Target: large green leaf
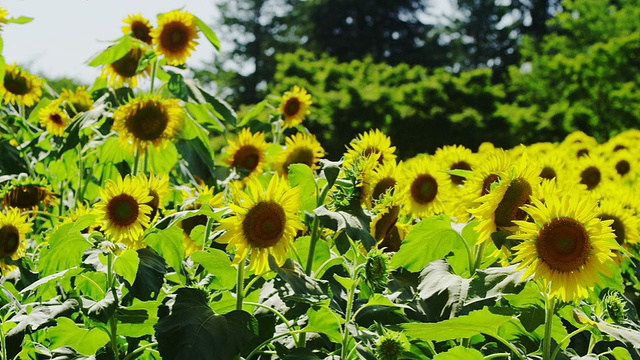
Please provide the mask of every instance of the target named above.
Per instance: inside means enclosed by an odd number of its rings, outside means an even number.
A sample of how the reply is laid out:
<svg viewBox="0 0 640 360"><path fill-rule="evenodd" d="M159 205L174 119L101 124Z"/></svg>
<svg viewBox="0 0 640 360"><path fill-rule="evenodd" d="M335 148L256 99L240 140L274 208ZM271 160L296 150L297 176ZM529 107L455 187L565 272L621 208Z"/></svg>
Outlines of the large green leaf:
<svg viewBox="0 0 640 360"><path fill-rule="evenodd" d="M370 234L369 227L370 218L363 212L361 208L353 209L349 212L345 211L330 211L324 205L314 209L314 213L320 218L320 224L336 232L343 230L351 239L360 241L367 252L376 242L375 238Z"/></svg>
<svg viewBox="0 0 640 360"><path fill-rule="evenodd" d="M231 126L235 127L237 122L237 115L231 106L223 100L211 94L199 86L194 81L184 80L189 90L191 97L199 103L207 103L212 105L214 114L218 119L222 120Z"/></svg>
<svg viewBox="0 0 640 360"><path fill-rule="evenodd" d="M48 336L51 343L50 348L56 348L64 346L68 346L74 349L78 352L84 355L94 355L98 349L106 344L109 340L109 335L104 331L98 328L88 329L81 328L68 318L62 317L57 319L57 326L48 330Z"/></svg>
<svg viewBox="0 0 640 360"><path fill-rule="evenodd" d="M124 35L115 44L110 46L106 49L99 53L89 60L87 64L93 67L112 64L112 63L126 55L134 44L134 41L132 37L128 35Z"/></svg>
<svg viewBox="0 0 640 360"><path fill-rule="evenodd" d="M447 351L443 353L436 354L433 358L433 360L458 360L462 359L469 360L483 360L484 356L478 350L461 346L456 347L452 348Z"/></svg>
<svg viewBox="0 0 640 360"><path fill-rule="evenodd" d="M305 331L325 334L332 342L340 343L342 339L341 329L344 322L342 317L327 307L322 307L317 310L311 307L307 312L308 320L307 325L304 329Z"/></svg>
<svg viewBox="0 0 640 360"><path fill-rule="evenodd" d="M318 270L321 265L331 258L331 253L328 245L326 241L322 240L318 240L315 245L312 269L314 272ZM299 256L300 263L306 265L309 254L310 242L310 236L304 236L296 239L294 243L295 248L296 252ZM321 277L321 274L316 274L316 277Z"/></svg>
<svg viewBox="0 0 640 360"><path fill-rule="evenodd" d="M117 310L118 328L118 334L123 336L138 337L155 334L153 326L158 322L157 312L160 302L158 301L144 301L142 302L136 302L132 305L127 307L122 307Z"/></svg>
<svg viewBox="0 0 640 360"><path fill-rule="evenodd" d="M136 251L130 249L126 249L116 257L113 264L113 268L116 274L120 276L129 284L133 284L136 278L136 273L137 273L140 260Z"/></svg>
<svg viewBox="0 0 640 360"><path fill-rule="evenodd" d="M38 271L43 275L50 275L55 273L81 264L83 252L93 245L75 228L75 223L69 223L60 226L52 232L49 241L49 246L42 248L37 265Z"/></svg>
<svg viewBox="0 0 640 360"><path fill-rule="evenodd" d="M186 162L186 169L192 174L200 178L206 183L211 183L215 178L214 165L212 152L207 143L202 142L200 138L198 137L188 140L181 139L177 140L175 145L181 156L183 161Z"/></svg>
<svg viewBox="0 0 640 360"><path fill-rule="evenodd" d="M26 330L30 331L34 331L43 327L50 326L52 320L60 316L70 316L80 308L79 302L75 299L69 299L62 303L54 300L37 304L29 304L18 313L8 320L16 324L6 335L13 336Z"/></svg>
<svg viewBox="0 0 640 360"><path fill-rule="evenodd" d="M458 275L451 273L451 269L448 263L443 260L436 260L427 265L420 274L421 281L417 288L419 297L424 300L428 299L435 295L443 292L447 292L448 296L440 315L442 315L446 309L450 309L450 314L455 315L463 305L468 295L470 279L463 278Z"/></svg>
<svg viewBox="0 0 640 360"><path fill-rule="evenodd" d="M130 290L130 295L143 301L156 299L164 282L164 276L167 272L165 259L150 248L145 248L137 250L137 251L140 262L138 268L135 280Z"/></svg>
<svg viewBox="0 0 640 360"><path fill-rule="evenodd" d="M306 275L300 265L291 259L287 259L282 266L278 266L275 262L272 256L269 256L269 262L270 268L278 274L276 281L276 288L280 291L282 299L286 299L310 303L317 303L328 299L330 295L328 289L328 282L310 277ZM283 280L286 284L280 284Z"/></svg>
<svg viewBox="0 0 640 360"><path fill-rule="evenodd" d="M146 156L149 156L149 167L151 171L157 174L169 173L174 167L179 158L179 154L177 149L173 142L168 142L165 148L161 149L157 149L154 147L148 150Z"/></svg>
<svg viewBox="0 0 640 360"><path fill-rule="evenodd" d="M208 306L205 295L202 291L190 288L180 288L173 294L167 296L158 310L159 322L154 326L158 343L158 348L163 359L200 359L223 360L235 358L253 338L258 335L257 322L253 316L243 311L235 310L223 316L215 314Z"/></svg>
<svg viewBox="0 0 640 360"><path fill-rule="evenodd" d="M299 186L301 209L305 211L311 211L317 206L316 202L317 192L314 175L311 169L305 164L290 164L288 170L288 177L291 187Z"/></svg>
<svg viewBox="0 0 640 360"><path fill-rule="evenodd" d="M233 289L236 283L236 276L237 270L231 265L231 261L226 253L220 250L211 248L200 251L196 251L190 255L191 260L195 263L202 265L207 272L216 277L212 282L215 288L226 289Z"/></svg>
<svg viewBox="0 0 640 360"><path fill-rule="evenodd" d="M182 230L179 228L174 226L162 230L154 229L156 228L150 230L142 240L151 247L166 260L167 264L173 268L176 272L180 271L182 264L182 260L184 257L184 247L182 242L183 236Z"/></svg>
<svg viewBox="0 0 640 360"><path fill-rule="evenodd" d="M391 260L390 265L392 269L403 267L412 272L417 272L421 270L429 263L435 260L442 259L451 252L466 251L462 236L452 228L448 217L442 216L435 216L421 221L407 234L400 247L399 251L395 253Z"/></svg>
<svg viewBox="0 0 640 360"><path fill-rule="evenodd" d="M205 36L209 42L213 45L215 49L219 51L220 49L220 42L215 32L200 19L198 17L194 16L194 18L199 29Z"/></svg>

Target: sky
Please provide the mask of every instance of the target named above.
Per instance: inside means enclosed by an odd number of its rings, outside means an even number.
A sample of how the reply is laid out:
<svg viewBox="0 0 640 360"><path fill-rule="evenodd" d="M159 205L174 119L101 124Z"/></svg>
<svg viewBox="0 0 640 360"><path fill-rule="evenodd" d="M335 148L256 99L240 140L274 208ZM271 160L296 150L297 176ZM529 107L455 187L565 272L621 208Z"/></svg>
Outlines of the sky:
<svg viewBox="0 0 640 360"><path fill-rule="evenodd" d="M33 73L53 78L65 77L89 86L100 73L100 68L86 65L88 60L110 45L112 41L123 35L121 28L124 19L130 14L140 14L146 18L155 26L157 14L181 8L192 13L208 24L213 24L217 11L213 1L209 0L47 0L4 0L0 5L8 11L10 17L28 16L34 20L26 24L7 24L3 27L1 35L4 42L3 54L7 63L15 63ZM187 61L187 65L196 68L212 60L217 50L201 35L195 50Z"/></svg>

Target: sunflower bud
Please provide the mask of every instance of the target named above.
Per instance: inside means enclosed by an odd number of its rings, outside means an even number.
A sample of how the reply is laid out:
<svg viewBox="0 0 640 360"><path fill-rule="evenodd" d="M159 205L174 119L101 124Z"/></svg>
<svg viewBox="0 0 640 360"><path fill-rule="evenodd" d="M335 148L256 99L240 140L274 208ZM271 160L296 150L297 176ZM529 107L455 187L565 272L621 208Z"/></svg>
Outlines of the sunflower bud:
<svg viewBox="0 0 640 360"><path fill-rule="evenodd" d="M381 249L372 249L368 254L365 266L365 277L368 284L374 292L379 292L387 285L388 279L388 264L389 258Z"/></svg>
<svg viewBox="0 0 640 360"><path fill-rule="evenodd" d="M405 336L401 333L388 330L385 330L385 334L380 337L376 344L376 359L383 360L393 360L400 359L404 351L409 351L410 345Z"/></svg>
<svg viewBox="0 0 640 360"><path fill-rule="evenodd" d="M610 293L603 299L606 309L607 313L612 320L616 323L622 323L625 319L625 307L624 300L616 293Z"/></svg>

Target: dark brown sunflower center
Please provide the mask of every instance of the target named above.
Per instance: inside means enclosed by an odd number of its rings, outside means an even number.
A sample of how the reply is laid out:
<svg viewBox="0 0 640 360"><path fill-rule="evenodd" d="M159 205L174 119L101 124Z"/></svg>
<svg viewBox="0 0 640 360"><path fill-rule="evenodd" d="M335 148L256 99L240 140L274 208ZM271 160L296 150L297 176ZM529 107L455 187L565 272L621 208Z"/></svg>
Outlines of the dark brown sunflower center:
<svg viewBox="0 0 640 360"><path fill-rule="evenodd" d="M63 123L62 118L59 113L54 113L50 115L50 120L57 125L62 125Z"/></svg>
<svg viewBox="0 0 640 360"><path fill-rule="evenodd" d="M287 117L291 117L297 115L300 109L301 104L300 103L299 99L295 97L291 98L289 98L286 102L284 106L284 115Z"/></svg>
<svg viewBox="0 0 640 360"><path fill-rule="evenodd" d="M526 213L520 207L530 202L530 197L532 193L532 189L530 184L525 179L517 178L511 182L498 206L495 211L495 221L497 226L502 227L510 227L514 225L513 220L524 220L526 217Z"/></svg>
<svg viewBox="0 0 640 360"><path fill-rule="evenodd" d="M181 22L177 21L173 21L165 25L160 35L160 45L164 48L173 53L177 53L182 51L188 46L189 38L189 32L185 25Z"/></svg>
<svg viewBox="0 0 640 360"><path fill-rule="evenodd" d="M160 203L160 199L158 194L155 190L151 190L148 195L152 197L152 198L153 199L148 202L145 204L151 207L151 214L150 212L149 217L152 221L154 219L159 207Z"/></svg>
<svg viewBox="0 0 640 360"><path fill-rule="evenodd" d="M367 157L373 154L379 155L377 160L379 164L382 164L384 161L384 155L380 150L380 149L373 147L367 147L364 151L363 153L364 157Z"/></svg>
<svg viewBox="0 0 640 360"><path fill-rule="evenodd" d="M43 200L46 198L47 194L46 190L42 186L31 185L18 185L11 189L7 194L3 202L6 206L19 208L22 209L27 209L35 207Z"/></svg>
<svg viewBox="0 0 640 360"><path fill-rule="evenodd" d="M261 248L267 248L276 245L282 237L284 233L286 221L286 215L283 208L275 202L271 201L262 201L254 205L248 212L242 222L242 227L244 236L252 247Z"/></svg>
<svg viewBox="0 0 640 360"><path fill-rule="evenodd" d="M168 116L157 106L153 104L150 104L138 110L126 120L126 125L129 131L138 139L145 141L151 141L159 139L163 134L169 122Z"/></svg>
<svg viewBox="0 0 640 360"><path fill-rule="evenodd" d="M4 87L11 93L15 95L24 95L30 92L30 87L28 83L27 78L19 74L13 74L15 73L6 72L4 80Z"/></svg>
<svg viewBox="0 0 640 360"><path fill-rule="evenodd" d="M137 220L139 213L139 203L131 196L127 194L121 194L112 198L108 203L106 207L107 217L117 226L127 226L132 224Z"/></svg>
<svg viewBox="0 0 640 360"><path fill-rule="evenodd" d="M624 160L620 160L620 161L616 163L615 167L618 174L622 176L626 175L630 171L631 167L628 161Z"/></svg>
<svg viewBox="0 0 640 360"><path fill-rule="evenodd" d="M414 201L422 205L428 204L435 199L438 192L438 185L436 180L431 175L427 174L420 174L412 183L410 189L411 196Z"/></svg>
<svg viewBox="0 0 640 360"><path fill-rule="evenodd" d="M288 169L289 165L294 164L305 164L311 168L314 164L314 158L315 160L314 154L312 150L308 148L298 148L293 151L287 158L284 165L286 171Z"/></svg>
<svg viewBox="0 0 640 360"><path fill-rule="evenodd" d="M489 174L489 175L485 177L483 181L482 188L481 196L489 193L491 189L491 185L495 182L497 182L501 179L498 175L494 174Z"/></svg>
<svg viewBox="0 0 640 360"><path fill-rule="evenodd" d="M386 214L382 215L380 219L376 222L375 227L375 238L378 242L384 239L392 228L395 227L398 218L399 212L399 206L392 206Z"/></svg>
<svg viewBox="0 0 640 360"><path fill-rule="evenodd" d="M589 237L585 228L577 221L571 218L557 218L544 225L540 231L535 243L537 252L542 261L548 265L551 269L561 272L569 272L577 270L588 260L591 247Z"/></svg>
<svg viewBox="0 0 640 360"><path fill-rule="evenodd" d="M251 145L244 145L237 150L234 156L234 160L233 165L241 167L246 169L251 172L258 166L260 159L260 153L259 149Z"/></svg>
<svg viewBox="0 0 640 360"><path fill-rule="evenodd" d="M546 166L541 171L539 175L542 178L550 180L556 178L557 175L554 169L550 167Z"/></svg>
<svg viewBox="0 0 640 360"><path fill-rule="evenodd" d="M19 245L19 241L20 235L18 230L14 225L9 224L3 226L0 230L0 260L7 256L13 255L18 249Z"/></svg>
<svg viewBox="0 0 640 360"><path fill-rule="evenodd" d="M189 236L191 232L196 226L201 225L206 226L208 219L206 215L198 215L182 220L181 226L183 230L184 233Z"/></svg>
<svg viewBox="0 0 640 360"><path fill-rule="evenodd" d="M601 173L598 168L594 166L590 166L583 170L580 175L582 184L586 185L588 190L592 190L594 188L600 183L601 179Z"/></svg>
<svg viewBox="0 0 640 360"><path fill-rule="evenodd" d="M621 245L624 243L626 234L625 233L625 228L624 224L621 219L616 216L608 214L601 214L599 218L602 220L613 220L611 227L615 235L617 243Z"/></svg>
<svg viewBox="0 0 640 360"><path fill-rule="evenodd" d="M450 170L472 170L471 165L464 161L460 161L450 166ZM452 182L457 185L463 185L465 180L466 180L464 177L456 175L451 174L450 177Z"/></svg>
<svg viewBox="0 0 640 360"><path fill-rule="evenodd" d="M124 78L130 78L135 76L138 67L139 61L142 56L142 51L139 49L131 49L126 55L112 63L111 66L114 72L120 76Z"/></svg>
<svg viewBox="0 0 640 360"><path fill-rule="evenodd" d="M144 23L139 21L135 21L131 23L131 28L134 38L135 38L144 42L150 45L152 41L152 37L150 35L150 31L151 29Z"/></svg>
<svg viewBox="0 0 640 360"><path fill-rule="evenodd" d="M381 179L375 186L372 193L372 198L375 199L379 199L383 194L387 192L387 190L392 189L392 192L396 183L395 179L388 177Z"/></svg>

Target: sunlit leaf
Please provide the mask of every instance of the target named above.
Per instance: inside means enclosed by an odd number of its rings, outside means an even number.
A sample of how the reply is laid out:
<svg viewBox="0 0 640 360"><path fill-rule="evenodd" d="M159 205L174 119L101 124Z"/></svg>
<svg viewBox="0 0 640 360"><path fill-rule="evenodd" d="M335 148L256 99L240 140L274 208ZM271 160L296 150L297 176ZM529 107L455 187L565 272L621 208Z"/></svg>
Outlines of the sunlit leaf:
<svg viewBox="0 0 640 360"><path fill-rule="evenodd" d="M42 248L37 268L42 275L50 275L62 270L81 265L83 252L93 245L81 234L79 230L73 230L76 224L68 223L60 226L51 233L49 240L49 246Z"/></svg>
<svg viewBox="0 0 640 360"><path fill-rule="evenodd" d="M184 257L184 248L182 243L183 235L182 230L177 227L171 227L162 230L154 229L150 230L142 240L151 247L166 260L167 264L172 267L176 271L180 271L182 264L182 260Z"/></svg>
<svg viewBox="0 0 640 360"><path fill-rule="evenodd" d="M205 36L209 42L213 45L215 49L219 51L220 49L220 42L215 32L200 19L198 17L194 16L194 18L199 29Z"/></svg>
<svg viewBox="0 0 640 360"><path fill-rule="evenodd" d="M252 107L243 117L237 125L239 127L245 126L249 121L255 118L263 111L265 107L268 103L267 100L263 100Z"/></svg>
<svg viewBox="0 0 640 360"><path fill-rule="evenodd" d="M153 326L158 322L157 312L160 302L158 301L145 301L143 302L137 302L130 306L126 307L122 307L117 310L118 328L118 334L123 336L138 337L155 334Z"/></svg>
<svg viewBox="0 0 640 360"><path fill-rule="evenodd" d="M237 271L235 267L231 266L231 262L227 254L223 251L211 248L199 251L196 251L190 255L191 260L195 263L202 265L207 272L216 277L213 281L217 288L226 289L232 289L236 283L236 275Z"/></svg>
<svg viewBox="0 0 640 360"><path fill-rule="evenodd" d="M314 175L310 167L305 164L290 164L288 168L288 177L291 187L299 187L301 209L305 211L311 211L317 206L316 201L316 197L317 195Z"/></svg>
<svg viewBox="0 0 640 360"><path fill-rule="evenodd" d="M62 303L55 300L49 302L38 304L34 306L32 305L28 308L23 309L9 320L17 325L10 330L6 335L9 336L13 336L26 330L34 331L42 327L51 326L54 319L60 316L70 316L75 312L79 310L80 306L79 302L75 299L69 299Z"/></svg>
<svg viewBox="0 0 640 360"><path fill-rule="evenodd" d="M479 351L475 349L461 346L457 346L452 348L445 352L438 354L433 357L433 360L458 360L462 359L469 360L483 360L484 358L483 354Z"/></svg>
<svg viewBox="0 0 640 360"><path fill-rule="evenodd" d="M315 279L306 275L299 264L288 258L282 266L278 266L275 262L272 256L269 256L269 267L276 272L281 280L285 281L289 288L279 287L282 292L281 296L284 298L304 302L315 303L327 299L329 295L328 290L328 285L327 281Z"/></svg>
<svg viewBox="0 0 640 360"><path fill-rule="evenodd" d="M315 332L325 334L332 342L340 343L342 339L341 328L344 321L342 317L326 307L322 307L317 310L312 308L307 312L308 322L304 330L310 332Z"/></svg>
<svg viewBox="0 0 640 360"><path fill-rule="evenodd" d="M79 328L71 319L62 317L57 319L57 325L47 331L51 342L50 348L56 348L64 346L68 346L74 349L78 352L84 355L93 355L98 349L106 344L109 340L109 335L104 331L98 328L88 329Z"/></svg>
<svg viewBox="0 0 640 360"><path fill-rule="evenodd" d="M125 35L120 38L116 43L110 46L90 59L86 64L93 67L112 64L112 63L126 55L133 46L134 42L131 36Z"/></svg>
<svg viewBox="0 0 640 360"><path fill-rule="evenodd" d="M116 274L120 275L127 283L132 284L134 283L138 269L140 261L138 254L135 250L126 249L116 257L113 264L113 268Z"/></svg>
<svg viewBox="0 0 640 360"><path fill-rule="evenodd" d="M25 24L30 22L34 19L32 17L20 16L19 17L13 18L14 17L5 19L6 23L21 24Z"/></svg>
<svg viewBox="0 0 640 360"><path fill-rule="evenodd" d="M318 240L315 245L313 257L312 268L314 272L318 270L321 265L331 258L331 254L327 242L322 240ZM309 255L309 249L311 240L309 236L304 236L296 239L294 243L296 251L300 258L300 264L307 264L307 260ZM320 275L316 273L316 277L320 277Z"/></svg>

